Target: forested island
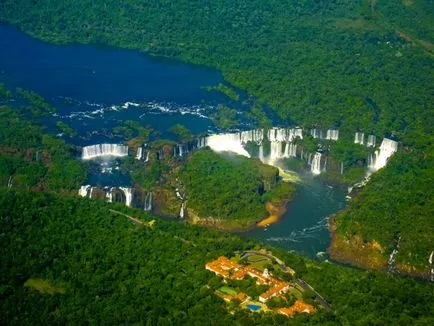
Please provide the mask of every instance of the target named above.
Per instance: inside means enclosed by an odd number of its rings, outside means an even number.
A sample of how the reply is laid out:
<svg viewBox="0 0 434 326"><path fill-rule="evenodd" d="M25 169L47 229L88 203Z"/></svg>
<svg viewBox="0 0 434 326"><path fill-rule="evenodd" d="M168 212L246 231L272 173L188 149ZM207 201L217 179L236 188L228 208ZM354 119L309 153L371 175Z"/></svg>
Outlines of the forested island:
<svg viewBox="0 0 434 326"><path fill-rule="evenodd" d="M224 94L230 103L218 104L208 118L220 131L237 133L243 122L268 134L274 125L305 130L303 137L294 138L294 160L288 162L289 169L300 173L313 161L316 153L319 171L325 159L328 169L315 177L329 187L350 187L347 206L328 218L332 239L328 252L332 261L312 260L291 252L221 230L248 230L262 220L265 226L278 219L297 192L297 185L285 179L285 173L257 157L272 156L272 142L265 140L266 147L249 141L245 156L213 151L205 145L190 147L202 138L180 123L165 127L164 136L147 125L130 119L113 125L102 125L101 131L80 136L72 124L65 123L50 99L21 87L13 89L0 82L0 215L2 252L0 295L1 322L6 324L73 323L204 324L293 325L378 324L417 325L433 324L433 291L429 280L433 273L434 196L433 99L433 3L429 1L280 1L199 2L191 1L73 1L4 1L0 5L0 22L14 26L36 38L55 44L83 43L132 49L157 57L167 57L220 70L225 81L203 87L209 94ZM204 265L222 256L265 249L282 259L298 276L322 295L331 308L323 309L312 291L300 295L317 311L313 314L294 314L290 319L274 311L273 303L266 314L239 308L236 300L227 304L214 294L229 291L221 278L206 271ZM95 188L86 184L104 163L83 159L83 146L72 145L72 139L88 143L92 137L109 139L126 150L111 169L132 181L128 186L120 184L113 190L103 182ZM366 164L376 149L356 140L359 134L396 142L396 151L378 171L366 173ZM251 278L231 286L258 296ZM312 130L337 131L340 140L315 135ZM141 106L128 101L112 108L113 112ZM336 262L355 265L364 269L344 266ZM0 71L3 77L11 73L6 69ZM285 306L295 298L286 297Z"/></svg>

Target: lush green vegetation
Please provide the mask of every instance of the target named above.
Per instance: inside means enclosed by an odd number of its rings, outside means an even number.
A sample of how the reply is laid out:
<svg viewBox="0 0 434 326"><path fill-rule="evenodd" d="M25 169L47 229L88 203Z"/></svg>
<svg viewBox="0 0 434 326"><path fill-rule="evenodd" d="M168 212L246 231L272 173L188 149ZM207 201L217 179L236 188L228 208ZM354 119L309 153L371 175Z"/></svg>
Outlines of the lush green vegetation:
<svg viewBox="0 0 434 326"><path fill-rule="evenodd" d="M206 87L206 90L209 91L217 91L222 93L223 94L224 94L230 99L234 101L238 101L240 98L239 94L232 88L227 85L223 84L224 83L220 83L216 86L212 86Z"/></svg>
<svg viewBox="0 0 434 326"><path fill-rule="evenodd" d="M15 188L35 188L43 190L74 191L78 189L86 177L86 171L79 161L74 158L75 153L73 147L67 144L62 140L49 135L44 134L39 127L23 119L21 115L14 110L6 107L0 107L0 184L5 185L9 183Z"/></svg>
<svg viewBox="0 0 434 326"><path fill-rule="evenodd" d="M237 116L237 111L228 107L224 105L219 105L217 109L217 111L213 116L213 120L216 125L221 129L229 129L234 127L238 125Z"/></svg>
<svg viewBox="0 0 434 326"><path fill-rule="evenodd" d="M71 138L76 136L77 134L77 132L67 124L61 121L57 121L56 123L56 127L58 128L60 132L66 135Z"/></svg>
<svg viewBox="0 0 434 326"><path fill-rule="evenodd" d="M5 324L31 324L134 323L152 325L185 324L192 325L278 325L291 324L332 325L341 324L362 325L371 324L428 325L434 322L432 314L434 300L431 285L413 280L339 266L328 263L311 262L287 252L273 249L273 253L279 256L333 305L335 313L321 311L310 316L298 315L290 320L278 315L253 313L240 309L231 314L226 310L226 304L212 293L223 286L222 280L204 269L205 263L223 255L231 256L235 250L255 249L255 242L240 239L232 235L179 223L157 220L152 228L133 224L123 216L110 213L109 208L117 209L144 221L154 219L141 211L85 199L61 197L56 194L24 192L4 189L0 190L0 251L2 258L0 264L0 323Z"/></svg>
<svg viewBox="0 0 434 326"><path fill-rule="evenodd" d="M179 140L186 140L191 139L192 135L191 131L187 128L184 126L180 124L176 124L169 129L170 132L177 136Z"/></svg>
<svg viewBox="0 0 434 326"><path fill-rule="evenodd" d="M117 126L112 129L113 134L117 136L122 137L127 140L129 140L130 145L140 146L148 140L151 132L150 128L147 128L141 125L138 121L126 120L121 123L121 124Z"/></svg>
<svg viewBox="0 0 434 326"><path fill-rule="evenodd" d="M267 190L271 190L277 183L278 169L264 165L257 161L230 154L221 155L207 149L195 152L190 156L180 172L180 178L185 185L188 196L188 207L192 209L201 217L211 217L228 221L247 227L266 215L264 203L267 197L263 197Z"/></svg>
<svg viewBox="0 0 434 326"><path fill-rule="evenodd" d="M0 83L0 97L9 98L13 97L12 96L12 92L7 88L6 87L3 83Z"/></svg>
<svg viewBox="0 0 434 326"><path fill-rule="evenodd" d="M428 258L432 250L432 235L434 231L434 226L432 218L434 214L434 173L432 169L434 165L434 151L422 151L414 149L396 154L389 163L387 168L376 173L372 176L372 180L351 203L349 209L339 214L336 220L337 232L349 238L359 235L366 242L374 240L380 243L384 250L383 254L385 261L396 246L399 237L399 250L396 257L398 264L405 265L401 267L408 272L417 272L408 267L415 266L418 272L423 272L426 276L429 271Z"/></svg>
<svg viewBox="0 0 434 326"><path fill-rule="evenodd" d="M21 88L17 88L16 91L18 96L28 101L29 105L30 103L29 109L32 115L36 117L45 116L56 111L54 107L49 103L41 96L34 91L28 90Z"/></svg>

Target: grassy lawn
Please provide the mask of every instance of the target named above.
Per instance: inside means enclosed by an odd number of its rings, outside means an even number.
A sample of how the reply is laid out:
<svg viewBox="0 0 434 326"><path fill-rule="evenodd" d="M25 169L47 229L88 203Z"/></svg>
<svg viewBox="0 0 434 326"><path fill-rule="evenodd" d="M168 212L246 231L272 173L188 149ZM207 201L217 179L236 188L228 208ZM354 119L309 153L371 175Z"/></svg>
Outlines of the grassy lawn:
<svg viewBox="0 0 434 326"><path fill-rule="evenodd" d="M227 286L224 286L220 288L219 291L225 294L232 295L237 295L237 292L233 289Z"/></svg>
<svg viewBox="0 0 434 326"><path fill-rule="evenodd" d="M52 285L49 281L40 279L33 279L31 278L24 283L24 286L27 287L32 288L38 291L39 293L44 294L46 294L65 293L65 289L58 287Z"/></svg>
<svg viewBox="0 0 434 326"><path fill-rule="evenodd" d="M256 268L260 270L264 270L265 266L271 263L271 260L268 258L263 256L257 255L252 255L247 258L247 263Z"/></svg>

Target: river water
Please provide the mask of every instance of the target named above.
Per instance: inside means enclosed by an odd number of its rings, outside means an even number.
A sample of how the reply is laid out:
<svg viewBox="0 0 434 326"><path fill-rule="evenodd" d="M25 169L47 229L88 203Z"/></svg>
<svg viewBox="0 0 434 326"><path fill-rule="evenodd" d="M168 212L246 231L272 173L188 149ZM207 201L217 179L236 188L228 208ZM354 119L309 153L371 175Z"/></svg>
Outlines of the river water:
<svg viewBox="0 0 434 326"><path fill-rule="evenodd" d="M220 73L214 70L187 64L172 60L148 57L135 51L85 45L55 45L35 40L11 26L0 25L0 80L10 89L21 87L37 92L51 102L58 110L57 116L52 117L51 121L64 121L78 131L79 137L69 140L79 145L86 145L106 141L105 136L97 132L105 128L109 129L124 120L136 120L160 132L160 137L171 138L166 129L177 123L183 124L195 134L217 130L209 118L219 104L225 104L242 110L242 104L232 102L221 93L204 91L203 86L214 86L224 81ZM244 234L290 250L294 250L313 257L319 252L324 251L329 244L330 238L327 228L327 216L336 212L345 205L345 194L343 190L326 186L308 174L302 177L302 182L284 217L279 222L265 229L256 229Z"/></svg>

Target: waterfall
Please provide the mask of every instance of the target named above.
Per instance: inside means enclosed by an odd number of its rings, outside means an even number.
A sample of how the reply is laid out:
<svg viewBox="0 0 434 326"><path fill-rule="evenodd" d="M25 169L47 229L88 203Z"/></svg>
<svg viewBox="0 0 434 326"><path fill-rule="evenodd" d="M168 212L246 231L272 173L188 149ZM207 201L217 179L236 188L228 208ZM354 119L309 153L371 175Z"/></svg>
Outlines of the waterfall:
<svg viewBox="0 0 434 326"><path fill-rule="evenodd" d="M285 147L283 157L285 158L296 157L297 145L292 143L287 142L285 145Z"/></svg>
<svg viewBox="0 0 434 326"><path fill-rule="evenodd" d="M433 282L434 282L434 268L433 263L434 251L432 251L429 257L428 261L430 265L430 281Z"/></svg>
<svg viewBox="0 0 434 326"><path fill-rule="evenodd" d="M175 193L178 199L179 198L181 200L183 200L184 199L180 192L179 191L178 187L177 189L176 187Z"/></svg>
<svg viewBox="0 0 434 326"><path fill-rule="evenodd" d="M285 143L285 144L284 150L283 157L287 158L291 157L289 155L290 147L290 143Z"/></svg>
<svg viewBox="0 0 434 326"><path fill-rule="evenodd" d="M113 192L111 192L115 189L113 188L107 188L106 190L105 197L107 202L112 203L113 201Z"/></svg>
<svg viewBox="0 0 434 326"><path fill-rule="evenodd" d="M268 131L268 140L271 142L285 142L283 141L289 142L293 141L297 137L301 139L303 138L302 129L300 128L291 128L287 129L283 128L273 128L269 130Z"/></svg>
<svg viewBox="0 0 434 326"><path fill-rule="evenodd" d="M82 159L88 160L89 159L94 159L100 157L109 156L122 157L128 155L128 147L124 145L116 144L98 144L96 145L87 146L83 147L82 155Z"/></svg>
<svg viewBox="0 0 434 326"><path fill-rule="evenodd" d="M398 147L398 143L395 141L385 138L384 138L378 151L376 151L374 160L372 156L368 160L369 167L373 170L376 171L386 166L388 159L397 151Z"/></svg>
<svg viewBox="0 0 434 326"><path fill-rule="evenodd" d="M132 201L132 188L128 187L119 187L119 188L125 195L125 202L126 206L131 207Z"/></svg>
<svg viewBox="0 0 434 326"><path fill-rule="evenodd" d="M274 141L272 142L271 143L270 156L268 161L272 164L281 158L282 158L282 143L279 141Z"/></svg>
<svg viewBox="0 0 434 326"><path fill-rule="evenodd" d="M8 180L8 181L7 185L8 189L12 188L13 183L12 180L12 176L10 176Z"/></svg>
<svg viewBox="0 0 434 326"><path fill-rule="evenodd" d="M241 141L238 133L234 134L220 134L208 136L206 140L207 146L209 146L213 151L218 152L232 152L243 156L250 157L250 155L244 148Z"/></svg>
<svg viewBox="0 0 434 326"><path fill-rule="evenodd" d="M146 157L145 162L148 162L149 160L150 151L148 150L146 154Z"/></svg>
<svg viewBox="0 0 434 326"><path fill-rule="evenodd" d="M93 192L96 187L91 187L90 189L89 198L92 198Z"/></svg>
<svg viewBox="0 0 434 326"><path fill-rule="evenodd" d="M393 272L395 269L396 257L396 253L397 255L398 251L397 249L393 249L393 250L389 257L388 262L388 270L389 272Z"/></svg>
<svg viewBox="0 0 434 326"><path fill-rule="evenodd" d="M323 139L323 134L322 130L315 128L313 129L311 129L310 132L311 136L315 139Z"/></svg>
<svg viewBox="0 0 434 326"><path fill-rule="evenodd" d="M262 129L255 129L257 130L244 131L240 132L239 135L239 136L241 143L245 144L248 142L254 142L258 144L260 144L262 143L264 134Z"/></svg>
<svg viewBox="0 0 434 326"><path fill-rule="evenodd" d="M364 133L360 132L356 132L355 135L354 143L356 144L360 144L363 145L364 143Z"/></svg>
<svg viewBox="0 0 434 326"><path fill-rule="evenodd" d="M375 135L368 135L366 146L369 147L375 147L376 145L376 139Z"/></svg>
<svg viewBox="0 0 434 326"><path fill-rule="evenodd" d="M289 143L289 157L296 157L297 155L297 144L295 144L291 143L290 145Z"/></svg>
<svg viewBox="0 0 434 326"><path fill-rule="evenodd" d="M136 158L139 160L141 160L143 156L143 149L142 147L138 147L137 152Z"/></svg>
<svg viewBox="0 0 434 326"><path fill-rule="evenodd" d="M145 198L144 205L144 211L152 211L152 192L150 192L148 193L147 194Z"/></svg>
<svg viewBox="0 0 434 326"><path fill-rule="evenodd" d="M343 162L341 162L340 172L342 176L343 172L344 174L344 169Z"/></svg>
<svg viewBox="0 0 434 326"><path fill-rule="evenodd" d="M316 152L313 158L311 165L311 172L316 175L319 175L321 172L321 158L322 154L318 152Z"/></svg>
<svg viewBox="0 0 434 326"><path fill-rule="evenodd" d="M81 186L78 193L81 197L87 197L89 189L92 186L88 185L84 185L86 186Z"/></svg>
<svg viewBox="0 0 434 326"><path fill-rule="evenodd" d="M336 130L331 129L327 130L327 132L326 139L328 140L332 140L337 141L339 138L339 130Z"/></svg>
<svg viewBox="0 0 434 326"><path fill-rule="evenodd" d="M396 269L396 256L398 253L399 248L400 246L401 236L399 236L399 237L396 244L389 257L388 262L388 271L390 272L394 272Z"/></svg>
<svg viewBox="0 0 434 326"><path fill-rule="evenodd" d="M185 215L185 205L186 204L182 203L180 211L179 216L181 219L184 219Z"/></svg>
<svg viewBox="0 0 434 326"><path fill-rule="evenodd" d="M297 157L297 144L287 143L285 145L285 150L283 154L283 157L289 158L290 157Z"/></svg>
<svg viewBox="0 0 434 326"><path fill-rule="evenodd" d="M370 170L374 170L375 168L375 164L376 156L378 155L378 151L374 152L376 153L371 153L369 154L367 163L368 167Z"/></svg>
<svg viewBox="0 0 434 326"><path fill-rule="evenodd" d="M201 137L197 139L196 149L197 148L202 148L206 146L206 139L205 137Z"/></svg>
<svg viewBox="0 0 434 326"><path fill-rule="evenodd" d="M311 152L308 156L307 160L308 164L308 165L312 165L312 154Z"/></svg>
<svg viewBox="0 0 434 326"><path fill-rule="evenodd" d="M264 162L263 145L263 144L260 144L259 147L259 160L262 162Z"/></svg>

